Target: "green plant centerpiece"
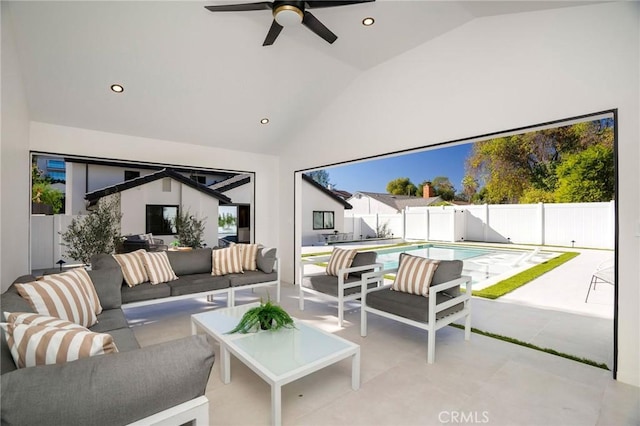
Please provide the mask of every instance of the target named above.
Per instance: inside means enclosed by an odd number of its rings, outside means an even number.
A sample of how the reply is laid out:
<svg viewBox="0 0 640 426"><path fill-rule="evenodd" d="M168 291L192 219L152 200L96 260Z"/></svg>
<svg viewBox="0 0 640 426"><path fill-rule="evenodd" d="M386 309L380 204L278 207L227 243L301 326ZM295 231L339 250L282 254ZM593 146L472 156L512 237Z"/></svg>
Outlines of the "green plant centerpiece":
<svg viewBox="0 0 640 426"><path fill-rule="evenodd" d="M247 333L260 330L270 330L274 331L283 328L295 328L294 321L284 309L278 305L274 304L269 299L265 304L261 299L260 306L249 309L243 316L235 328L228 332L228 334L237 333Z"/></svg>

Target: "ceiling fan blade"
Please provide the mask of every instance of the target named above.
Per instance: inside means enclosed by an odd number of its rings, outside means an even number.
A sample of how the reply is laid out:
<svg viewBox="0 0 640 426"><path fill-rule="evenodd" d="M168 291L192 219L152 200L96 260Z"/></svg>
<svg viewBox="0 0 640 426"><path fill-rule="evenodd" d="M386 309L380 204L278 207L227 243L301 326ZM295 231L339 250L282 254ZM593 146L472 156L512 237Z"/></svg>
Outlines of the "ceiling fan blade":
<svg viewBox="0 0 640 426"><path fill-rule="evenodd" d="M272 45L273 44L283 28L274 18L273 22L265 39L263 45L264 46Z"/></svg>
<svg viewBox="0 0 640 426"><path fill-rule="evenodd" d="M322 38L329 43L332 44L338 37L325 26L313 15L309 12L305 11L303 19L302 24Z"/></svg>
<svg viewBox="0 0 640 426"><path fill-rule="evenodd" d="M256 2L254 3L247 3L235 4L211 6L205 6L206 9L212 12L224 12L243 11L266 10L271 10L273 6L273 2Z"/></svg>
<svg viewBox="0 0 640 426"><path fill-rule="evenodd" d="M305 2L308 8L312 9L315 8L322 8L340 6L371 2L376 0L350 0L352 1L347 0L343 1L322 0L320 1L307 1Z"/></svg>

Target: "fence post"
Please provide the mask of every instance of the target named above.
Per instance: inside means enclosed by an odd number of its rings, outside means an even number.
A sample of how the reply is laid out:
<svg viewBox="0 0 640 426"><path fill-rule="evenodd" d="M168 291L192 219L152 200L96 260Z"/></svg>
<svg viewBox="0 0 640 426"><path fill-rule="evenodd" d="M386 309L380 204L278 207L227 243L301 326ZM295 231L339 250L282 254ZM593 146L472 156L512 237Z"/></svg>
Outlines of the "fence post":
<svg viewBox="0 0 640 426"><path fill-rule="evenodd" d="M546 229L545 231L544 211L545 207L543 202L539 202L537 211L538 215L539 232L539 236L538 240L540 246L545 244L545 237Z"/></svg>
<svg viewBox="0 0 640 426"><path fill-rule="evenodd" d="M483 238L484 242L488 242L489 240L489 206L486 202L483 206L484 208L483 232Z"/></svg>

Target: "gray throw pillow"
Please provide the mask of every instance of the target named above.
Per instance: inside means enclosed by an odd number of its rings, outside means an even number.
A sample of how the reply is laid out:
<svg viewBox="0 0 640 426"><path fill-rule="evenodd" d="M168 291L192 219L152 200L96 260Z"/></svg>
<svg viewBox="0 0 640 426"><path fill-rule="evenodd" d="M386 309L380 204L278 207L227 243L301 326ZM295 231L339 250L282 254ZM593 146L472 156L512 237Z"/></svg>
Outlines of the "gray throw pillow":
<svg viewBox="0 0 640 426"><path fill-rule="evenodd" d="M93 283L101 305L104 310L121 308L122 302L121 291L123 280L122 271L118 268L109 268L111 269L90 270L88 273Z"/></svg>
<svg viewBox="0 0 640 426"><path fill-rule="evenodd" d="M376 263L377 256L376 252L370 251L372 252L358 252L354 258L351 267L356 267L368 265ZM362 271L356 272L351 272L349 275L352 277L360 278L363 273L374 271L371 269L369 270Z"/></svg>
<svg viewBox="0 0 640 426"><path fill-rule="evenodd" d="M272 273L275 265L276 255L277 248L272 248L260 247L257 254L256 260L257 268L265 273Z"/></svg>

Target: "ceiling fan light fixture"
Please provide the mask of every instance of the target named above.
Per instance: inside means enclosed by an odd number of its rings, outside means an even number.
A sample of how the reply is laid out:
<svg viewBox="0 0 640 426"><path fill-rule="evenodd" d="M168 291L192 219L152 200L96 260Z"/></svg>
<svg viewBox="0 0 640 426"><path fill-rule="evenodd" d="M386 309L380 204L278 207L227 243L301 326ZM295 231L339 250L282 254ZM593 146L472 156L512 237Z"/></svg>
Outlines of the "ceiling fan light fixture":
<svg viewBox="0 0 640 426"><path fill-rule="evenodd" d="M284 27L291 25L296 25L301 23L303 19L304 15L302 10L292 5L281 5L273 10L273 16L277 23Z"/></svg>
<svg viewBox="0 0 640 426"><path fill-rule="evenodd" d="M124 87L122 85L118 84L112 84L110 87L111 90L116 93L121 93L124 91Z"/></svg>
<svg viewBox="0 0 640 426"><path fill-rule="evenodd" d="M370 17L367 17L363 19L362 24L365 26L372 26L375 22L374 18Z"/></svg>

